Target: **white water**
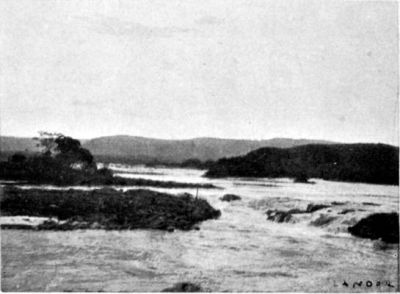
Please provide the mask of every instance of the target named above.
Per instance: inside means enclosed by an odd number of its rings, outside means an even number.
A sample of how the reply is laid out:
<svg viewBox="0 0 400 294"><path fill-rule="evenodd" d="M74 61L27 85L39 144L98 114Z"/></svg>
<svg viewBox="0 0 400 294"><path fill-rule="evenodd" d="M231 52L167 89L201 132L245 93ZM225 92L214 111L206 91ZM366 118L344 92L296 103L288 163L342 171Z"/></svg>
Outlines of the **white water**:
<svg viewBox="0 0 400 294"><path fill-rule="evenodd" d="M294 184L288 179L223 179L211 180L201 177L203 171L178 169L111 166L116 172L121 171L121 176L180 182L211 183L224 189L199 189L199 196L207 199L213 207L220 209L222 213L220 219L202 222L200 231L176 232L171 233L151 230L119 231L85 230L66 232L57 232L5 230L1 232L2 254L2 290L17 291L158 291L184 281L199 283L203 288L214 291L336 291L340 292L369 291L395 291L385 281L396 287L398 283L398 246L391 246L384 250L380 249L377 242L353 237L346 232L348 225L373 212L381 211L385 212L398 211L398 186L390 186L331 182L316 180L316 185ZM346 203L294 218L291 223L277 223L266 220L265 210L269 209L304 208L310 203L329 203L334 201ZM314 226L310 223L322 215L336 217L331 223L323 226ZM223 202L218 199L228 193L241 195L242 201ZM196 189L158 189L154 190L177 194L182 192L197 193ZM339 211L350 208L356 211L343 215ZM352 288L354 282L364 281L361 287ZM375 284L368 289L365 283L369 280ZM342 285L345 280L349 284L349 288ZM369 205L362 202L374 203L379 205ZM377 288L376 281L382 281Z"/></svg>

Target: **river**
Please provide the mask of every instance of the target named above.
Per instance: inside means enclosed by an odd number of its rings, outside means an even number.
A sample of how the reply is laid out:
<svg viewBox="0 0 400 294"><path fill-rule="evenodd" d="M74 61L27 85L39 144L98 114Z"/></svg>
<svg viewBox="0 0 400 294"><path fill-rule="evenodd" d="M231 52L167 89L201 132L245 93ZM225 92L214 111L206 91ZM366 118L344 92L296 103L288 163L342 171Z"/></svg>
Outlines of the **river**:
<svg viewBox="0 0 400 294"><path fill-rule="evenodd" d="M385 212L398 211L398 186L359 184L314 180L315 184L299 184L287 179L207 179L201 176L205 171L186 169L154 168L135 166L111 165L112 169L121 176L183 182L210 183L223 189L153 189L174 194L188 192L207 199L213 207L221 210L221 218L203 222L199 231L180 231L170 232L146 230L123 231L81 230L64 232L17 230L5 230L1 231L2 291L122 291L137 292L159 291L178 282L191 282L200 284L205 290L238 292L245 291L360 292L395 291L398 284L398 244L381 248L377 242L354 237L347 233L347 227L372 212ZM283 224L268 220L265 211L271 209L298 207L304 208L311 203L321 203L330 204L334 201L339 204L308 214L303 214ZM234 194L242 196L241 201L223 202L219 198L225 194ZM329 222L320 222L321 218L328 218ZM41 186L46 189L56 189L50 186ZM346 208L351 212L341 214ZM123 187L130 190L136 187Z"/></svg>

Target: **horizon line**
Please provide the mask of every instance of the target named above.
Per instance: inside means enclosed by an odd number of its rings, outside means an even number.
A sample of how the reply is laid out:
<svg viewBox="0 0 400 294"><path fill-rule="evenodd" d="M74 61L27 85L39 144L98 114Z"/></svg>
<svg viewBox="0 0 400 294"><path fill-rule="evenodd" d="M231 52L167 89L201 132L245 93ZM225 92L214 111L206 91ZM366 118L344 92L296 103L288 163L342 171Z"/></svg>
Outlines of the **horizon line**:
<svg viewBox="0 0 400 294"><path fill-rule="evenodd" d="M68 135L64 135L75 138L79 140L85 140L87 141L95 139L111 137L125 137L138 138L159 140L170 141L186 141L200 139L230 140L233 141L253 141L258 142L263 141L267 141L280 139L285 140L295 140L299 141L303 140L310 141L320 141L333 144L384 144L399 147L399 144L383 142L375 141L377 142L365 141L353 141L351 142L347 141L343 141L328 139L305 138L303 137L299 138L289 137L275 137L259 139L251 138L232 138L220 137L204 136L185 138L178 138L180 139L172 138L168 138L150 137L134 135L124 134L117 134L113 135L104 135L88 138L81 138ZM5 134L0 134L0 138L5 137L17 138L22 139L32 139L40 136L20 136Z"/></svg>

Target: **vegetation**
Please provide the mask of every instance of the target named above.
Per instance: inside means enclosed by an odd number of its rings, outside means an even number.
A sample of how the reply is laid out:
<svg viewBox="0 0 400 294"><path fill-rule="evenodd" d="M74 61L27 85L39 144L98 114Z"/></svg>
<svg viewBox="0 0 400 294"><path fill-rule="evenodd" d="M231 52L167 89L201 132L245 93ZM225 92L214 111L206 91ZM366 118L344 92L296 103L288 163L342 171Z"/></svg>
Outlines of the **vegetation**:
<svg viewBox="0 0 400 294"><path fill-rule="evenodd" d="M221 159L211 166L205 175L208 177L289 177L302 179L313 178L318 178L329 180L399 185L399 148L393 146L381 144L344 144L322 145L316 144L296 147L286 149L268 148L262 148L243 156Z"/></svg>
<svg viewBox="0 0 400 294"><path fill-rule="evenodd" d="M32 183L64 185L74 184L83 180L95 177L108 177L107 171L101 170L97 170L93 157L87 149L82 148L79 141L61 134L41 132L41 136L33 139L38 141L37 147L41 150L39 153L29 156L19 153L10 156L7 162L1 162L0 167L0 179L13 180L20 180Z"/></svg>
<svg viewBox="0 0 400 294"><path fill-rule="evenodd" d="M155 181L144 179L130 179L119 177L114 177L112 171L106 168L98 169L95 161L92 155L87 149L83 148L78 140L56 133L51 133L41 132L41 136L34 139L38 141L37 147L41 150L37 154L27 155L23 153L16 153L10 156L6 162L0 162L0 179L5 180L23 181L28 184L50 184L63 186L68 185L112 185L125 186L129 185L136 186L154 186L168 188L217 188L210 184L198 184Z"/></svg>
<svg viewBox="0 0 400 294"><path fill-rule="evenodd" d="M307 176L305 172L298 172L298 175L297 173L295 179L294 177L294 182L297 183L310 184L314 184L314 182L310 182L308 177Z"/></svg>
<svg viewBox="0 0 400 294"><path fill-rule="evenodd" d="M13 187L5 187L1 202L1 214L11 216L24 215L56 218L60 221L49 221L42 224L36 229L49 230L57 230L86 229L94 228L99 229L157 229L171 231L175 229L187 230L192 229L194 225L202 221L220 217L220 211L211 207L207 201L188 194L177 196L146 190L132 190L125 192L118 191L114 189L107 188L90 191L75 190L71 189L66 191L33 189L21 189Z"/></svg>

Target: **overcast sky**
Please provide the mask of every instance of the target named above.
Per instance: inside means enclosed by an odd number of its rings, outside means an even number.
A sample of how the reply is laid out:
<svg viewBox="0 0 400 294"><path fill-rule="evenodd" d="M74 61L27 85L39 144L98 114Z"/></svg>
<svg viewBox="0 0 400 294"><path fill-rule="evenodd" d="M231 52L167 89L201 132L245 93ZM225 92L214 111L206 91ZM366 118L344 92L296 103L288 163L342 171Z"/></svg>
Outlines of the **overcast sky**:
<svg viewBox="0 0 400 294"><path fill-rule="evenodd" d="M329 1L201 0L164 1L142 0L73 1L1 0L0 4L1 46L0 55L1 108L0 117L2 135L35 136L38 130L55 131L80 138L120 134L176 139L203 136L233 138L267 139L273 137L311 138L350 142L384 142L398 145L398 11L396 2Z"/></svg>

